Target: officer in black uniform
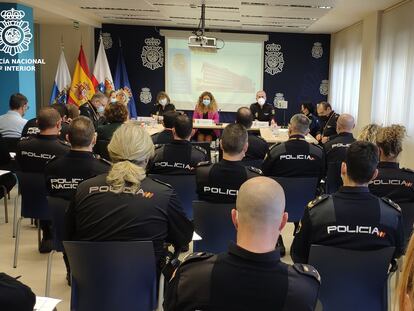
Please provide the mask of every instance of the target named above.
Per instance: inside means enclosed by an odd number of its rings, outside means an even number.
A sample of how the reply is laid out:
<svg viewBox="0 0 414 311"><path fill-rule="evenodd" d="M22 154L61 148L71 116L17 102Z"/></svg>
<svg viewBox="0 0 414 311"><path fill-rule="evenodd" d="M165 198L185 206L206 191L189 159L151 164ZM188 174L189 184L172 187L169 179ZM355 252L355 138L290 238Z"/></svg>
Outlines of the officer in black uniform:
<svg viewBox="0 0 414 311"><path fill-rule="evenodd" d="M151 166L149 172L153 174L182 175L195 174L195 169L198 163L203 162L208 160L207 151L203 148L199 146L194 146L189 142L193 132L192 120L187 115L183 114L176 117L174 126L172 130L174 139L171 143L162 145L157 145L155 151L155 155L151 162Z"/></svg>
<svg viewBox="0 0 414 311"><path fill-rule="evenodd" d="M260 121L266 121L270 123L274 123L275 113L275 109L272 104L266 103L266 93L262 90L257 92L256 97L257 102L252 104L251 103L250 109L255 120Z"/></svg>
<svg viewBox="0 0 414 311"><path fill-rule="evenodd" d="M100 92L98 92L93 95L91 99L79 107L80 116L81 115L85 116L91 119L94 125L95 129L97 129L99 125L105 124L105 120L103 116L105 109L106 105L107 105L109 100L107 96Z"/></svg>
<svg viewBox="0 0 414 311"><path fill-rule="evenodd" d="M258 177L247 180L240 188L236 205L237 209L232 210L232 219L237 229L237 243L230 243L228 251L217 255L206 253L196 253L187 257L179 267L167 287L167 291L164 303L164 310L169 311L215 310L238 311L267 310L277 311L288 310L302 311L315 309L320 283L320 277L317 271L311 266L301 264L289 265L281 262L279 251L274 249L277 238L287 221L287 215L284 211L285 203L283 190L277 182L265 177Z"/></svg>
<svg viewBox="0 0 414 311"><path fill-rule="evenodd" d="M129 121L121 126L114 134L108 147L109 153L114 164L108 174L102 174L79 183L76 194L66 214L66 239L71 240L96 241L118 241L141 240L153 241L155 256L159 267L163 266L165 253L163 246L164 242L172 243L177 251L188 244L192 237L193 229L192 223L186 217L174 190L168 185L153 179L146 177L145 168L154 151L154 146L148 133L141 127L139 122Z"/></svg>
<svg viewBox="0 0 414 311"><path fill-rule="evenodd" d="M76 192L77 185L84 180L101 174L106 173L110 170L111 164L106 160L96 158L92 151L93 146L96 141L95 129L91 120L83 116L74 119L69 127L68 138L71 145L71 151L60 158L55 158L48 162L45 168L45 176L49 195L59 197L67 200L71 200Z"/></svg>
<svg viewBox="0 0 414 311"><path fill-rule="evenodd" d="M323 151L320 146L308 143L305 139L305 137L309 132L309 127L310 121L304 114L296 114L291 119L289 125L289 140L283 143L276 144L272 146L266 157L262 167L264 175L268 176L289 177L317 177L322 178L324 175L324 169L325 163Z"/></svg>
<svg viewBox="0 0 414 311"><path fill-rule="evenodd" d="M56 109L59 113L61 116L62 121L61 125L61 129L59 137L62 140L66 140L66 135L68 132L69 127L68 116L68 110L66 106L64 105L56 104L52 104L51 107ZM37 118L35 118L28 120L28 121L25 125L22 131L22 137L33 136L37 135L40 131L37 125Z"/></svg>
<svg viewBox="0 0 414 311"><path fill-rule="evenodd" d="M320 123L320 130L316 134L316 138L319 142L324 144L335 135L337 134L336 130L337 126L337 119L339 118L339 114L335 113L332 109L331 105L326 102L320 102L317 106L317 110Z"/></svg>
<svg viewBox="0 0 414 311"><path fill-rule="evenodd" d="M171 142L175 139L173 135L172 130L174 126L175 120L179 113L174 111L170 111L163 114L163 121L164 129L162 132L155 134L151 136L152 139L154 144L166 144Z"/></svg>
<svg viewBox="0 0 414 311"><path fill-rule="evenodd" d="M357 141L352 144L347 151L346 162L342 166L342 173L344 185L339 191L332 195L324 195L309 203L296 233L292 246L292 258L294 262L307 263L311 245L316 244L356 250L372 250L384 247L396 247L394 257L399 257L403 251L403 232L401 220L401 212L399 206L389 199L377 197L369 192L368 182L377 176L378 150L376 146L368 142Z"/></svg>
<svg viewBox="0 0 414 311"><path fill-rule="evenodd" d="M248 139L247 130L241 124L229 124L224 130L221 137L220 146L223 152L223 158L220 162L213 164L208 162L200 163L196 170L197 193L200 200L221 203L232 203L236 201L237 194L241 184L248 179L262 175L258 168L244 166L241 160L243 159L248 148Z"/></svg>
<svg viewBox="0 0 414 311"><path fill-rule="evenodd" d="M156 99L156 103L153 108L151 112L151 115L156 116L154 117L162 116L167 112L171 111L175 112L175 105L170 102L170 98L166 92L159 92Z"/></svg>
<svg viewBox="0 0 414 311"><path fill-rule="evenodd" d="M37 122L40 132L37 136L22 138L19 142L17 146L16 158L19 169L24 172L29 172L38 173L43 175L46 163L56 157L60 157L68 153L70 149L70 145L66 142L59 140L58 135L61 129L61 117L57 110L51 107L45 107L40 110L37 118ZM43 238L39 250L41 253L50 252L52 241L52 233L50 228L51 222L49 221L41 220L40 223L43 233Z"/></svg>
<svg viewBox="0 0 414 311"><path fill-rule="evenodd" d="M266 141L260 136L252 131L248 131L248 148L245 157L242 161L262 160L264 159L269 149ZM236 123L243 125L246 129L250 129L252 125L253 120L253 116L251 110L245 107L242 107L237 110L236 117Z"/></svg>

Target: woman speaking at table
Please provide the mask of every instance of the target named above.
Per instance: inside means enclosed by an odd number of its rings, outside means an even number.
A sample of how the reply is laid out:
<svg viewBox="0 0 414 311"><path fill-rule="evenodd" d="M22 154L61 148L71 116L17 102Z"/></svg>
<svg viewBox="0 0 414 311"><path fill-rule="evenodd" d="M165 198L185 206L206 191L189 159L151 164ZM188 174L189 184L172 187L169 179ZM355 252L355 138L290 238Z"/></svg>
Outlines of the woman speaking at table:
<svg viewBox="0 0 414 311"><path fill-rule="evenodd" d="M205 91L199 96L198 101L193 114L193 119L209 119L213 120L216 125L219 121L218 107L215 99L211 92ZM199 142L210 142L214 140L219 136L219 130L203 129L198 129L196 133L198 143Z"/></svg>

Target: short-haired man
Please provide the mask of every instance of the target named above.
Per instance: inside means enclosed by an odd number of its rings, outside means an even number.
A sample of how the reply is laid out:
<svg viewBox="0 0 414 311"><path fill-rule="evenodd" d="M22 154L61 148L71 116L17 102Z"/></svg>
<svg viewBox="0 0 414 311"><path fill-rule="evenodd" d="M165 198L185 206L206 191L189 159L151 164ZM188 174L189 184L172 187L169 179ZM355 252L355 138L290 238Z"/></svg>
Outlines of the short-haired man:
<svg viewBox="0 0 414 311"><path fill-rule="evenodd" d="M58 139L58 136L61 129L61 117L58 111L51 107L43 107L40 111L37 117L37 121L40 132L37 136L26 137L21 139L17 145L16 160L21 171L28 172L38 173L43 175L45 166L48 161L64 155L69 152L70 148L69 144ZM50 227L50 221L40 221L40 224L43 231L43 238L39 250L42 253L50 252L52 241L52 233Z"/></svg>
<svg viewBox="0 0 414 311"><path fill-rule="evenodd" d="M289 136L289 140L285 142L273 145L270 150L264 162L262 167L264 175L268 176L287 177L315 177L322 178L324 175L324 168L325 164L323 151L321 147L307 142L305 138L309 131L310 120L304 114L295 114L290 120L288 134Z"/></svg>
<svg viewBox="0 0 414 311"><path fill-rule="evenodd" d="M69 126L68 117L68 110L66 106L65 105L57 104L53 104L49 107L51 107L57 110L61 116L62 121L61 125L61 129L59 137L62 140L66 140L66 135L68 131ZM37 124L37 118L33 118L33 119L28 120L23 129L22 133L22 137L30 136L34 136L38 134L40 131Z"/></svg>
<svg viewBox="0 0 414 311"><path fill-rule="evenodd" d="M244 161L260 160L264 159L269 149L266 141L258 135L252 131L248 131L248 149L245 156ZM236 117L236 123L243 125L246 129L250 129L252 125L253 121L253 117L252 113L250 109L246 107L242 107L237 110Z"/></svg>
<svg viewBox="0 0 414 311"><path fill-rule="evenodd" d="M163 117L163 121L164 129L162 132L155 134L151 136L152 139L154 144L164 144L171 143L174 139L173 133L172 130L174 126L176 117L180 115L180 113L173 111L169 111L164 113Z"/></svg>
<svg viewBox="0 0 414 311"><path fill-rule="evenodd" d="M80 116L81 115L85 116L89 118L93 121L93 122L95 129L100 125L102 125L105 121L103 116L105 108L109 101L108 97L104 94L100 92L98 92L93 95L91 99L79 107Z"/></svg>
<svg viewBox="0 0 414 311"><path fill-rule="evenodd" d="M155 151L155 155L153 159L149 172L155 174L180 175L195 174L195 169L198 163L207 161L208 159L207 151L203 148L199 146L194 146L189 142L193 133L193 127L192 120L187 115L183 114L176 117L172 131L174 139L171 143L167 144L157 145Z"/></svg>
<svg viewBox="0 0 414 311"><path fill-rule="evenodd" d="M275 108L270 104L266 102L266 95L265 91L261 90L256 93L256 103L254 103L250 105L250 109L254 118L254 120L261 121L265 121L271 123L275 123Z"/></svg>
<svg viewBox="0 0 414 311"><path fill-rule="evenodd" d="M313 267L301 264L289 265L281 262L279 252L273 248L280 233L287 221L288 215L284 212L285 200L283 189L276 181L265 177L258 177L247 180L240 188L236 204L237 209L233 209L231 214L232 220L237 230L237 243L231 243L226 253L216 255L203 252L192 254L185 259L176 272L168 285L164 305L165 311L216 310L271 310L275 311L290 310L300 311L314 310L316 304L320 282L319 274Z"/></svg>
<svg viewBox="0 0 414 311"><path fill-rule="evenodd" d="M262 175L258 168L244 166L242 161L248 148L248 139L247 130L241 124L229 124L224 130L221 137L220 146L223 152L223 159L219 162L214 164L208 163L200 163L196 170L196 175L197 191L199 199L212 202L225 203L232 203L236 201L238 191L241 185L248 179Z"/></svg>
<svg viewBox="0 0 414 311"><path fill-rule="evenodd" d="M400 207L387 198L379 198L369 192L368 183L377 176L378 149L373 143L358 141L351 144L346 153L346 160L342 163L341 172L344 186L339 191L332 195L324 195L309 203L296 233L292 246L291 252L294 262L307 263L311 245L316 244L356 250L372 250L384 247L396 247L394 256L399 257L403 251L403 233Z"/></svg>
<svg viewBox="0 0 414 311"><path fill-rule="evenodd" d="M349 114L341 114L337 121L337 135L324 144L325 155L326 159L326 165L327 171L334 171L328 174L328 178L330 178L333 180L328 181L328 186L335 189L328 189L330 193L335 192L342 184L340 168L343 161L345 161L346 156L346 152L349 147L355 140L353 136L352 131L355 126L355 122L353 117Z"/></svg>
<svg viewBox="0 0 414 311"><path fill-rule="evenodd" d="M324 101L317 104L317 111L320 122L320 129L317 133L315 138L320 142L324 144L335 135L337 134L336 127L337 129L337 119L339 118L339 114L335 113L332 109L332 107L328 102L324 102Z"/></svg>
<svg viewBox="0 0 414 311"><path fill-rule="evenodd" d="M20 138L22 134L23 129L27 121L23 117L25 113L29 107L27 98L23 94L17 93L10 96L9 103L9 111L5 114L0 116L0 134L5 138Z"/></svg>

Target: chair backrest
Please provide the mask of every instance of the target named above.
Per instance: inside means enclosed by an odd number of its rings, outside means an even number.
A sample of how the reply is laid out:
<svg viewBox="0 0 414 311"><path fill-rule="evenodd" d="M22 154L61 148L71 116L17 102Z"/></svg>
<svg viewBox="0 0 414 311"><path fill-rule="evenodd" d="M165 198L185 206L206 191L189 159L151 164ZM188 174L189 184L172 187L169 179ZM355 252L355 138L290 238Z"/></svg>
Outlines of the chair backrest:
<svg viewBox="0 0 414 311"><path fill-rule="evenodd" d="M284 190L285 194L286 202L286 206L285 211L288 212L288 222L299 222L303 215L305 209L308 203L315 198L318 178L314 178L284 177L271 177L274 179L281 185Z"/></svg>
<svg viewBox="0 0 414 311"><path fill-rule="evenodd" d="M205 149L207 152L208 161L211 161L211 150L210 143L208 142L199 142L191 141L192 146L193 145L196 145L201 147Z"/></svg>
<svg viewBox="0 0 414 311"><path fill-rule="evenodd" d="M309 264L315 267L321 276L321 285L319 295L319 299L322 305L323 311L361 311L372 310L385 311L387 308L387 276L388 270L395 248L390 247L369 251L350 250L312 244L309 257Z"/></svg>
<svg viewBox="0 0 414 311"><path fill-rule="evenodd" d="M193 248L194 252L204 251L214 253L220 253L226 251L228 247L229 241L236 241L236 230L232 222L231 214L231 210L235 208L235 204L227 204L213 203L202 201L193 201L194 229L197 234L201 236L202 240L194 241Z"/></svg>
<svg viewBox="0 0 414 311"><path fill-rule="evenodd" d="M21 203L21 216L27 218L31 218L45 220L50 220L51 218L50 212L48 206L46 195L46 183L44 175L39 173L23 172L20 171L16 172L18 179L19 187L22 198Z"/></svg>
<svg viewBox="0 0 414 311"><path fill-rule="evenodd" d="M182 204L183 209L185 213L189 219L193 219L192 201L197 199L196 186L195 175L168 175L154 174L150 174L149 177L159 180L172 186L176 192Z"/></svg>
<svg viewBox="0 0 414 311"><path fill-rule="evenodd" d="M64 241L63 244L69 260L72 276L71 311L98 310L102 311L125 310L148 311L156 309L157 286L155 260L152 241L102 242L68 241Z"/></svg>
<svg viewBox="0 0 414 311"><path fill-rule="evenodd" d="M408 202L404 203L399 203L402 213L402 219L404 231L405 239L406 244L407 244L413 232L414 220L414 203L412 202Z"/></svg>
<svg viewBox="0 0 414 311"><path fill-rule="evenodd" d="M97 140L95 145L94 148L94 153L95 153L99 155L103 158L109 161L111 161L107 147L110 141L106 140Z"/></svg>
<svg viewBox="0 0 414 311"><path fill-rule="evenodd" d="M57 251L62 252L63 250L63 246L62 242L64 237L64 232L65 224L64 226L65 212L68 207L69 207L70 201L57 197L47 196L47 200L52 220L52 224L54 244L53 249Z"/></svg>
<svg viewBox="0 0 414 311"><path fill-rule="evenodd" d="M343 184L341 176L341 162L329 162L327 165L327 193L330 194L335 193L342 185Z"/></svg>

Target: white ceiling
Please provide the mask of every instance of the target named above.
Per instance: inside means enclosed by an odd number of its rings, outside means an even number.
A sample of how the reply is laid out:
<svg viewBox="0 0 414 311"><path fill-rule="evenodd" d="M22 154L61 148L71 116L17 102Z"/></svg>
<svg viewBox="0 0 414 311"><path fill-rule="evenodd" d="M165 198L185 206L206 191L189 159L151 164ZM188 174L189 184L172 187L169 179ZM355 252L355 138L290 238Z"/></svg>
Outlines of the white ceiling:
<svg viewBox="0 0 414 311"><path fill-rule="evenodd" d="M242 1L230 0L101 0L73 0L69 1L61 0L22 0L18 2L34 7L35 20L40 23L59 24L69 24L75 19L85 24L89 24L98 27L103 23L146 25L154 26L196 28L199 22L202 2L206 3L206 29L228 29L246 31L313 33L334 33L361 20L367 15L376 11L386 9L402 0L246 0Z"/></svg>

